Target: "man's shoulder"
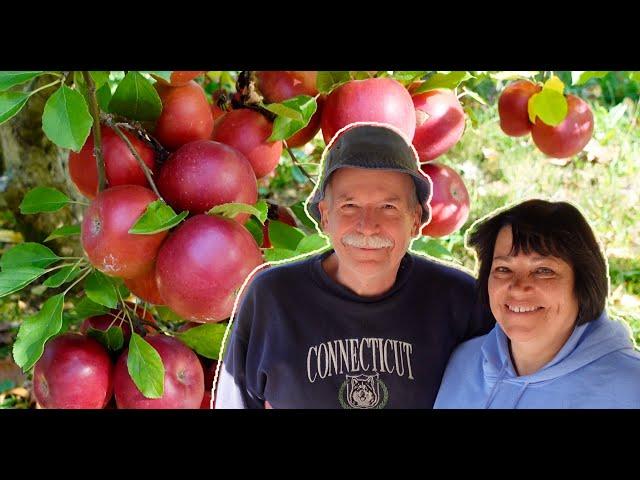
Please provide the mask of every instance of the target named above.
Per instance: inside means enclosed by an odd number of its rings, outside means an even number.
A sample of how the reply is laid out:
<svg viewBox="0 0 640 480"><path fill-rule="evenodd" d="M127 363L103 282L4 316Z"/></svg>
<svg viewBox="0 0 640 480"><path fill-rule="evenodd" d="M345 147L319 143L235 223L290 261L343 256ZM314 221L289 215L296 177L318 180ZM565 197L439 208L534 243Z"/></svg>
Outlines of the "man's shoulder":
<svg viewBox="0 0 640 480"><path fill-rule="evenodd" d="M293 261L277 264L269 264L262 270L257 273L254 279L251 283L254 288L270 288L285 283L291 285L291 282L300 279L308 278L312 262L317 259L320 255L311 255Z"/></svg>
<svg viewBox="0 0 640 480"><path fill-rule="evenodd" d="M428 275L430 278L449 283L457 284L474 285L476 280L474 276L467 270L460 266L431 258L414 252L410 252L414 262L415 273L418 275Z"/></svg>

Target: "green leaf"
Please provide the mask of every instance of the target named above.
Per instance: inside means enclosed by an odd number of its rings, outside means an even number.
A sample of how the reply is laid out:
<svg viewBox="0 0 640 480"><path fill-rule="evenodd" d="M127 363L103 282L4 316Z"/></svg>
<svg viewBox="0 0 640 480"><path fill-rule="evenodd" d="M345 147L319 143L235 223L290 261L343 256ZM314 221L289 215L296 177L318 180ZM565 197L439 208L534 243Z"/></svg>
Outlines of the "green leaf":
<svg viewBox="0 0 640 480"><path fill-rule="evenodd" d="M94 270L86 279L85 284L85 290L86 294L90 299L99 304L111 308L117 308L118 298L116 288L114 284L110 278L98 270Z"/></svg>
<svg viewBox="0 0 640 480"><path fill-rule="evenodd" d="M88 108L87 102L80 92L63 85L46 101L42 118L42 128L49 139L59 147L66 148L79 152L89 135L93 121Z"/></svg>
<svg viewBox="0 0 640 480"><path fill-rule="evenodd" d="M268 262L284 260L300 255L299 253L293 250L278 248L271 248L263 251L265 260Z"/></svg>
<svg viewBox="0 0 640 480"><path fill-rule="evenodd" d="M490 74L490 77L496 80L510 80L525 79L529 79L533 77L539 73L539 71L501 71L494 73Z"/></svg>
<svg viewBox="0 0 640 480"><path fill-rule="evenodd" d="M556 91L561 94L564 94L564 84L560 79L558 76L554 75L546 81L543 86L543 89L551 89Z"/></svg>
<svg viewBox="0 0 640 480"><path fill-rule="evenodd" d="M172 71L151 71L147 72L143 72L146 73L152 74L163 79L167 82L170 83L171 81L171 77Z"/></svg>
<svg viewBox="0 0 640 480"><path fill-rule="evenodd" d="M109 84L106 84L96 90L96 97L99 106L101 110L106 112L110 112L109 108L109 104L111 100L112 96L111 90Z"/></svg>
<svg viewBox="0 0 640 480"><path fill-rule="evenodd" d="M20 268L0 272L0 298L15 292L21 289L45 273L45 269L34 267L24 267Z"/></svg>
<svg viewBox="0 0 640 480"><path fill-rule="evenodd" d="M109 79L110 73L109 71L91 71L90 74L94 82L96 90L100 89L103 85L107 84Z"/></svg>
<svg viewBox="0 0 640 480"><path fill-rule="evenodd" d="M487 104L486 102L480 95L475 92L470 90L465 87L463 87L463 95L467 96L472 98L479 103L486 106Z"/></svg>
<svg viewBox="0 0 640 480"><path fill-rule="evenodd" d="M156 90L147 79L138 72L134 71L130 71L119 84L109 104L109 111L135 120L150 121L157 119L160 115L162 110L162 105L161 100Z"/></svg>
<svg viewBox="0 0 640 480"><path fill-rule="evenodd" d="M350 81L350 75L349 71L319 71L317 75L316 86L319 92L325 94L330 93L333 89L342 84Z"/></svg>
<svg viewBox="0 0 640 480"><path fill-rule="evenodd" d="M319 234L312 234L307 236L306 236L301 240L297 246L296 250L298 254L307 253L322 249L329 246L329 242Z"/></svg>
<svg viewBox="0 0 640 480"><path fill-rule="evenodd" d="M636 72L631 72L630 77L631 80L638 82L640 82L640 71L634 71Z"/></svg>
<svg viewBox="0 0 640 480"><path fill-rule="evenodd" d="M245 224L245 228L249 231L256 241L257 245L261 246L264 240L263 227L261 223L255 217L251 217Z"/></svg>
<svg viewBox="0 0 640 480"><path fill-rule="evenodd" d="M44 268L62 259L46 246L33 242L26 242L17 245L6 251L0 259L0 266L4 271L26 267Z"/></svg>
<svg viewBox="0 0 640 480"><path fill-rule="evenodd" d="M568 104L564 95L556 90L549 88L543 88L541 91L533 95L529 100L528 107L530 122L535 123L536 117L539 117L546 124L554 127L560 124L566 117L568 110Z"/></svg>
<svg viewBox="0 0 640 480"><path fill-rule="evenodd" d="M180 322L185 322L186 320L177 314L168 307L164 306L154 306L155 310L162 321L167 322L171 322L175 323Z"/></svg>
<svg viewBox="0 0 640 480"><path fill-rule="evenodd" d="M0 124L4 123L14 116L24 107L29 97L29 93L19 92L4 92L0 94Z"/></svg>
<svg viewBox="0 0 640 480"><path fill-rule="evenodd" d="M362 80L371 78L373 76L366 71L352 71L354 72L350 72L350 77L356 80Z"/></svg>
<svg viewBox="0 0 640 480"><path fill-rule="evenodd" d="M54 188L46 187L36 187L28 192L24 197L19 207L22 214L29 214L47 212L53 212L58 210L67 205L70 201L69 197Z"/></svg>
<svg viewBox="0 0 640 480"><path fill-rule="evenodd" d="M48 340L59 332L62 327L62 315L64 299L64 294L58 294L48 299L44 304L41 310L35 315L24 320L19 330L13 349L13 356L16 363L26 372L36 363L43 353L45 344Z"/></svg>
<svg viewBox="0 0 640 480"><path fill-rule="evenodd" d="M128 353L127 364L129 374L135 384L141 393L147 398L161 398L164 392L164 379L165 369L161 358L158 352L138 334L133 332L130 340Z"/></svg>
<svg viewBox="0 0 640 480"><path fill-rule="evenodd" d="M188 211L184 211L177 216L171 207L161 200L156 200L148 205L145 211L134 224L128 232L132 234L153 234L170 229L174 227L184 220L189 213Z"/></svg>
<svg viewBox="0 0 640 480"><path fill-rule="evenodd" d="M185 331L177 334L178 338L190 348L200 355L213 360L218 360L223 338L226 330L226 325L215 323L208 323Z"/></svg>
<svg viewBox="0 0 640 480"><path fill-rule="evenodd" d="M572 80L572 84L578 86L583 85L593 78L602 78L608 74L608 71L571 71Z"/></svg>
<svg viewBox="0 0 640 480"><path fill-rule="evenodd" d="M253 215L262 223L266 222L268 207L265 201L261 200L254 206L241 203L228 203L215 206L206 213L209 215L220 215L227 218L234 218L237 214L245 213Z"/></svg>
<svg viewBox="0 0 640 480"><path fill-rule="evenodd" d="M117 326L112 326L106 331L90 327L87 331L87 336L93 338L103 345L106 349L113 351L119 351L124 345L124 335L121 327Z"/></svg>
<svg viewBox="0 0 640 480"><path fill-rule="evenodd" d="M12 87L23 83L36 77L40 75L45 72L39 71L22 72L12 71L0 71L0 92L8 89Z"/></svg>
<svg viewBox="0 0 640 480"><path fill-rule="evenodd" d="M438 88L453 89L457 88L461 82L465 81L474 77L469 72L465 71L454 71L447 73L435 73L421 84L416 90L411 93L414 95Z"/></svg>
<svg viewBox="0 0 640 480"><path fill-rule="evenodd" d="M54 239L59 238L77 235L80 235L81 231L81 225L72 225L70 226L66 226L60 227L53 231L44 241L46 242Z"/></svg>
<svg viewBox="0 0 640 480"><path fill-rule="evenodd" d="M73 280L78 277L81 271L81 267L72 265L62 267L59 271L47 278L42 284L50 288L55 288Z"/></svg>
<svg viewBox="0 0 640 480"><path fill-rule="evenodd" d="M283 107L288 111L294 111L299 114L300 119L293 119L290 117L278 115L274 121L273 125L272 134L267 141L274 141L286 139L290 137L303 128L307 126L310 120L317 108L316 98L305 95L300 95L293 98L286 100L280 104L272 104L267 106L267 108L276 106Z"/></svg>
<svg viewBox="0 0 640 480"><path fill-rule="evenodd" d="M110 309L100 304L94 302L87 297L83 297L75 306L75 315L80 321L88 317L106 314L110 312Z"/></svg>
<svg viewBox="0 0 640 480"><path fill-rule="evenodd" d="M394 71L392 78L396 79L396 80L404 85L410 85L414 81L419 79L429 73L428 71Z"/></svg>
<svg viewBox="0 0 640 480"><path fill-rule="evenodd" d="M446 248L440 244L437 240L433 239L429 239L422 237L417 239L412 243L411 250L424 253L433 257L443 259L449 259L453 258L452 253Z"/></svg>
<svg viewBox="0 0 640 480"><path fill-rule="evenodd" d="M315 232L316 227L311 217L307 215L307 214L304 208L304 201L300 201L290 207L294 214L297 219L305 226L311 230Z"/></svg>
<svg viewBox="0 0 640 480"><path fill-rule="evenodd" d="M291 226L277 220L271 220L269 223L268 230L269 238L273 247L286 249L295 251L302 238L305 236L303 232L297 228Z"/></svg>
<svg viewBox="0 0 640 480"><path fill-rule="evenodd" d="M289 107L284 103L274 103L266 105L265 104L265 108L270 111L279 116L284 117L289 119L301 121L303 117L301 112L294 108Z"/></svg>

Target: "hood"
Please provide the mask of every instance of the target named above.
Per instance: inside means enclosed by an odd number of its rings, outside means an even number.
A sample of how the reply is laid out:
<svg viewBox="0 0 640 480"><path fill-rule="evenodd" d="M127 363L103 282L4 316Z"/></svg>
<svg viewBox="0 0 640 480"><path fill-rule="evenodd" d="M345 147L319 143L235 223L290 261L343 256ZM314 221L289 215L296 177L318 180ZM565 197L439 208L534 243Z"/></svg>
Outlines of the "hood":
<svg viewBox="0 0 640 480"><path fill-rule="evenodd" d="M610 320L604 312L598 319L576 327L567 341L554 358L539 370L530 375L517 376L510 357L508 338L498 324L487 336L482 346L484 376L489 384L494 384L486 406L490 405L501 381L507 380L512 384L520 384L522 387L515 401L515 407L528 385L551 380L570 373L612 352L627 349L634 349L630 328L623 322Z"/></svg>

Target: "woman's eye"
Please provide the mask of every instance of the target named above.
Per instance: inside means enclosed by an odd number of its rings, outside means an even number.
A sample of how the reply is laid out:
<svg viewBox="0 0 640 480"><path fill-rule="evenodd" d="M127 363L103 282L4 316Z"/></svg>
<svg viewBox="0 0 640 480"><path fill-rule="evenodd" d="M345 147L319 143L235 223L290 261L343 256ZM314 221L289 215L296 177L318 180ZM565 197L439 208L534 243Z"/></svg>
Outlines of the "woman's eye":
<svg viewBox="0 0 640 480"><path fill-rule="evenodd" d="M544 267L539 267L541 268L536 269L536 272L540 274L547 275L553 274L555 273L552 269Z"/></svg>
<svg viewBox="0 0 640 480"><path fill-rule="evenodd" d="M508 273L509 271L510 270L506 267L502 266L499 266L494 269L494 272L499 273Z"/></svg>

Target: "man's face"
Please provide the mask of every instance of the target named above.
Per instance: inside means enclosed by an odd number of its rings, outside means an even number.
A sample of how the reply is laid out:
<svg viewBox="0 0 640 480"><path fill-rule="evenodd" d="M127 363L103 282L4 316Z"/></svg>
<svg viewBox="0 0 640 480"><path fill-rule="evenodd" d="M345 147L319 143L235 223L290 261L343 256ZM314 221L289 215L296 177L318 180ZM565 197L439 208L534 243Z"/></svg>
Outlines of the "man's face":
<svg viewBox="0 0 640 480"><path fill-rule="evenodd" d="M332 176L325 192L325 197L319 204L322 229L330 238L338 259L339 267L363 277L383 276L388 272L395 273L398 265L408 249L412 237L416 236L419 230L422 210L415 197L415 186L410 176L405 173L355 168L339 168Z"/></svg>

